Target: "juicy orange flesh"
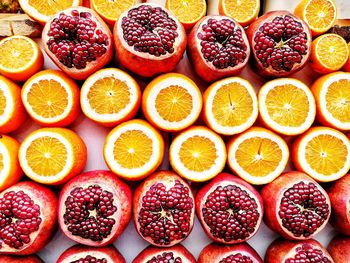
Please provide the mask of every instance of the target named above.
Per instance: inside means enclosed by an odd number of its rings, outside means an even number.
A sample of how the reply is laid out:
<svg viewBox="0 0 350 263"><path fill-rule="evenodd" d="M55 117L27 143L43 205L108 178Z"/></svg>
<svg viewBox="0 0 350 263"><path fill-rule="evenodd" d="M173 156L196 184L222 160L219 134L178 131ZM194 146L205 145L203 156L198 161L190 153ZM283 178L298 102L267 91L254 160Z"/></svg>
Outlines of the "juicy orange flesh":
<svg viewBox="0 0 350 263"><path fill-rule="evenodd" d="M6 98L3 91L1 89L0 92L0 116L3 115L6 107Z"/></svg>
<svg viewBox="0 0 350 263"><path fill-rule="evenodd" d="M334 20L336 13L334 6L330 1L326 0L310 0L309 4L306 6L305 13L305 17L307 22L310 27L317 29L322 29L327 28L331 25L333 20Z"/></svg>
<svg viewBox="0 0 350 263"><path fill-rule="evenodd" d="M0 174L2 172L4 168L4 163L3 156L0 152Z"/></svg>
<svg viewBox="0 0 350 263"><path fill-rule="evenodd" d="M323 65L330 69L334 69L336 70L340 68L347 61L348 57L348 51L346 42L339 36L331 35L327 35L329 36L324 36L319 42L316 49L317 55L318 58Z"/></svg>
<svg viewBox="0 0 350 263"><path fill-rule="evenodd" d="M208 170L214 165L217 158L218 157L216 148L214 143L209 139L205 137L199 136L195 136L187 139L181 146L179 152L179 157L182 163L188 170L198 172L203 172Z"/></svg>
<svg viewBox="0 0 350 263"><path fill-rule="evenodd" d="M41 176L54 176L58 173L62 171L66 164L68 156L67 155L67 150L64 144L57 139L52 137L47 136L43 136L36 139L32 141L26 152L26 158L28 165L33 171L35 173Z"/></svg>
<svg viewBox="0 0 350 263"><path fill-rule="evenodd" d="M188 91L184 88L176 85L172 85L168 87L161 90L157 95L155 102L155 107L159 115L165 120L171 122L178 122L186 118L192 112L193 106L193 101L192 97Z"/></svg>
<svg viewBox="0 0 350 263"><path fill-rule="evenodd" d="M236 161L242 169L251 175L257 177L262 177L267 176L276 170L279 164L282 159L282 152L278 144L270 139L258 137L255 137L244 140L239 146L235 154Z"/></svg>
<svg viewBox="0 0 350 263"><path fill-rule="evenodd" d="M90 89L87 95L88 100L91 107L96 113L101 114L117 114L127 106L131 101L131 94L128 85L124 82L118 79L111 77L106 77L100 79L96 81Z"/></svg>
<svg viewBox="0 0 350 263"><path fill-rule="evenodd" d="M150 161L153 151L153 146L152 141L145 133L140 130L131 130L123 133L117 139L114 144L113 152L115 161L124 168L129 169L138 168L142 167Z"/></svg>
<svg viewBox="0 0 350 263"><path fill-rule="evenodd" d="M7 41L4 41L0 47L0 63L4 68L11 69L18 69L23 67L27 65L31 60L35 52L32 45L28 41L24 39L13 38Z"/></svg>
<svg viewBox="0 0 350 263"><path fill-rule="evenodd" d="M341 79L334 82L329 85L325 98L326 102L326 107L333 117L337 119L342 122L350 122L350 80L346 79Z"/></svg>
<svg viewBox="0 0 350 263"><path fill-rule="evenodd" d="M45 118L51 118L59 116L63 114L68 105L68 96L67 92L63 86L57 81L52 79L44 79L46 80L41 80L33 84L27 96L27 102L31 105L32 109L36 114L41 116Z"/></svg>
<svg viewBox="0 0 350 263"><path fill-rule="evenodd" d="M65 9L72 6L74 1L72 0L44 0L46 1L40 0L28 0L28 4L34 8L40 13L44 15L49 16L56 14L56 13Z"/></svg>
<svg viewBox="0 0 350 263"><path fill-rule="evenodd" d="M315 137L309 141L306 147L305 156L306 161L310 166L315 171L320 174L327 175L331 175L337 172L342 169L346 161L347 155L349 154L345 145L340 139L335 137L331 135L320 135Z"/></svg>
<svg viewBox="0 0 350 263"><path fill-rule="evenodd" d="M204 13L205 15L206 6L206 2L202 0L170 0L170 3L168 3L169 8L179 20L181 22L185 23L189 23L198 20Z"/></svg>
<svg viewBox="0 0 350 263"><path fill-rule="evenodd" d="M224 85L219 89L218 89L213 99L212 110L213 115L217 123L218 123L222 126L232 127L241 125L247 122L247 120L251 117L253 110L253 101L251 96L246 88L239 83L234 82Z"/></svg>
<svg viewBox="0 0 350 263"><path fill-rule="evenodd" d="M117 20L121 14L122 13L126 10L130 8L135 4L135 0L91 0L92 5L95 8L97 12L106 17L113 20Z"/></svg>
<svg viewBox="0 0 350 263"><path fill-rule="evenodd" d="M256 12L257 6L259 4L257 0L223 0L223 4L224 8L226 14L235 19L239 22L247 20L253 16L254 16Z"/></svg>
<svg viewBox="0 0 350 263"><path fill-rule="evenodd" d="M277 86L270 90L266 96L265 104L269 117L275 122L282 126L289 127L298 127L302 125L306 120L310 109L310 105L306 93L302 90L291 84L287 84L285 85Z"/></svg>

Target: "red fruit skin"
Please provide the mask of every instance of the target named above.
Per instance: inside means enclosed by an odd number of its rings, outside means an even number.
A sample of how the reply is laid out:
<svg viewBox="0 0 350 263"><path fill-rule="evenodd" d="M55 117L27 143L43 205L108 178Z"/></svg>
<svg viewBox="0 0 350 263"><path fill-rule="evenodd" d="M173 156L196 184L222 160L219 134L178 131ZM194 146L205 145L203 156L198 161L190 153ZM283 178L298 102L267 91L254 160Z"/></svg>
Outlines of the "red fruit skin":
<svg viewBox="0 0 350 263"><path fill-rule="evenodd" d="M329 253L333 259L335 263L346 263L350 261L350 237L341 236L337 236L332 239L328 245L327 249Z"/></svg>
<svg viewBox="0 0 350 263"><path fill-rule="evenodd" d="M140 252L132 262L133 263L144 263L146 262L154 256L156 256L165 252L172 252L177 255L181 257L182 261L182 262L191 263L196 263L196 261L193 255L183 246L179 244L176 245L168 248L163 248L157 247L150 245Z"/></svg>
<svg viewBox="0 0 350 263"><path fill-rule="evenodd" d="M112 33L108 26L96 12L89 8L82 6L77 6L66 9L58 13L51 18L45 25L42 32L42 45L46 53L57 66L65 73L72 78L76 80L85 80L89 76L98 70L104 67L113 57L114 52L113 39ZM83 69L69 68L59 61L55 55L49 49L46 43L48 39L48 32L50 28L50 25L53 20L58 17L60 13L72 14L71 13L72 10L77 10L80 12L88 12L92 14L92 17L95 17L94 21L103 28L104 33L108 36L108 45L106 48L107 50L105 54L94 61L88 62L86 68Z"/></svg>
<svg viewBox="0 0 350 263"><path fill-rule="evenodd" d="M231 255L237 254L238 253L242 253L240 254L248 256L252 259L253 263L263 263L263 261L256 251L255 251L248 243L244 242L242 243L231 245L221 245L216 243L212 243L203 248L204 249L200 252L197 263L218 263L225 258Z"/></svg>
<svg viewBox="0 0 350 263"><path fill-rule="evenodd" d="M104 257L108 257L111 259L106 261L109 261L107 262L120 263L124 263L126 262L124 258L118 250L113 246L112 245L104 247L92 247L80 245L74 245L63 252L58 259L56 263L67 263L72 261L73 259L73 258L70 257L77 256L77 254L79 254L83 257L90 255L93 256L97 253L102 256ZM80 257L76 258L75 257L74 260L76 260L80 258Z"/></svg>
<svg viewBox="0 0 350 263"><path fill-rule="evenodd" d="M44 261L40 259L37 255L22 256L8 255L0 255L0 262L3 263L44 263Z"/></svg>
<svg viewBox="0 0 350 263"><path fill-rule="evenodd" d="M346 235L350 237L350 174L348 174L333 183L331 187L327 190L331 203L332 208L332 212L330 222L337 230Z"/></svg>
<svg viewBox="0 0 350 263"><path fill-rule="evenodd" d="M208 183L199 189L195 197L195 204L196 214L202 226L208 237L212 239L213 241L222 243L227 244L232 244L239 243L245 241L254 236L258 229L262 220L260 222L257 226L256 232L248 238L244 240L234 240L230 242L225 241L222 239L217 238L212 235L204 220L204 218L201 212L201 203L205 201L205 197L209 191L224 182L231 182L234 184L243 186L253 193L255 198L257 202L261 208L261 218L263 217L264 209L264 204L262 199L259 193L249 184L243 180L233 175L226 173L221 173L215 177Z"/></svg>
<svg viewBox="0 0 350 263"><path fill-rule="evenodd" d="M61 230L66 236L72 240L85 245L97 247L100 247L108 245L112 243L120 236L127 226L131 219L132 211L132 192L128 185L110 171L106 170L96 170L92 171L89 171L74 177L64 185L60 193L59 199L58 216L58 222ZM69 194L71 190L77 187L87 186L91 184L100 184L101 182L105 185L107 185L119 192L119 196L115 196L119 204L117 213L121 213L120 221L116 221L117 228L111 236L102 241L93 241L88 239L84 239L78 236L74 236L68 231L64 222L63 216L65 212L65 197Z"/></svg>
<svg viewBox="0 0 350 263"><path fill-rule="evenodd" d="M16 184L2 192L3 193L11 191L23 191L29 195L33 200L35 202L40 202L41 208L41 215L42 221L40 225L42 227L37 231L41 231L33 240L31 237L31 242L21 250L12 249L11 251L3 249L4 247L0 248L0 254L17 255L28 255L36 253L46 246L48 244L56 229L58 204L58 200L56 195L50 189L39 184L31 181L24 181Z"/></svg>

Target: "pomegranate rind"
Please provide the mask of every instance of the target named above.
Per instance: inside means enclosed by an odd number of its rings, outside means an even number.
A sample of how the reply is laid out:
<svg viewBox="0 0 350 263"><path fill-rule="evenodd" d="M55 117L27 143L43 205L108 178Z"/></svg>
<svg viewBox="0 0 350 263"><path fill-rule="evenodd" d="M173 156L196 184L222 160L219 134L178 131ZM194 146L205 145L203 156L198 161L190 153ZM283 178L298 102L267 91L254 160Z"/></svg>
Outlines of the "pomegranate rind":
<svg viewBox="0 0 350 263"><path fill-rule="evenodd" d="M44 262L41 258L36 255L23 256L7 255L0 255L0 262L3 263L44 263Z"/></svg>
<svg viewBox="0 0 350 263"><path fill-rule="evenodd" d="M66 183L62 189L59 197L58 218L58 222L61 230L68 238L81 244L97 247L105 246L114 242L121 234L125 229L130 221L132 212L132 192L128 185L111 172L104 170L98 170L94 171L90 171L76 176ZM109 217L115 219L115 223L111 231L110 236L101 241L95 241L72 235L64 221L65 207L65 202L71 191L75 188L80 187L85 188L92 184L101 186L103 189L113 193L115 199L114 204L117 208L117 211Z"/></svg>
<svg viewBox="0 0 350 263"><path fill-rule="evenodd" d="M220 173L213 179L208 183L199 189L195 197L195 206L196 214L204 230L209 238L216 242L227 244L234 244L238 243L243 242L253 237L257 232L261 224L263 218L264 210L264 206L262 198L258 192L249 184L243 180L231 174L225 173ZM207 199L208 195L212 193L216 188L220 186L224 187L229 185L233 185L237 186L248 193L250 197L254 198L258 207L257 209L260 214L253 233L250 234L247 238L229 241L225 241L224 239L220 238L214 237L209 227L206 223L203 216L202 209Z"/></svg>
<svg viewBox="0 0 350 263"><path fill-rule="evenodd" d="M25 181L16 184L4 191L0 193L0 197L3 197L4 194L11 191L16 191L14 192L22 191L30 197L34 202L40 206L40 217L42 220L39 227L38 231L31 233L30 236L31 241L27 244L24 244L21 249L17 249L11 248L4 243L2 243L2 247L0 249L0 254L27 255L36 253L43 248L48 244L56 229L58 204L58 199L54 192L53 192L48 188L36 183L29 181Z"/></svg>
<svg viewBox="0 0 350 263"><path fill-rule="evenodd" d="M116 53L116 58L122 66L139 75L145 77L152 77L159 74L173 71L181 59L186 48L187 38L185 30L182 24L166 9L160 5L153 3L142 3L136 5L122 13L114 26L113 33ZM159 57L146 53L135 51L133 46L129 46L124 39L122 25L122 18L127 16L129 11L143 5L147 5L154 8L159 7L169 15L169 17L175 21L178 29L177 31L178 35L173 45L174 51L173 53L159 56Z"/></svg>
<svg viewBox="0 0 350 263"><path fill-rule="evenodd" d="M335 263L337 263L348 262L350 258L350 237L340 236L335 236L329 243L327 247L327 250L333 259Z"/></svg>

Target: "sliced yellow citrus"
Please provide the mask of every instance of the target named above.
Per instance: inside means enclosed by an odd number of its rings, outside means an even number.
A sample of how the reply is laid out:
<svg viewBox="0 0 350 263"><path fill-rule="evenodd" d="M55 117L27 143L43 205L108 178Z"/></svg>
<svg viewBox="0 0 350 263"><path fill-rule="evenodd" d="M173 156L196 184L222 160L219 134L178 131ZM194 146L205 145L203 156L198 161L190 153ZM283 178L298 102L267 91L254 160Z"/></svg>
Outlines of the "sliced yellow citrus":
<svg viewBox="0 0 350 263"><path fill-rule="evenodd" d="M219 13L222 15L228 16L233 18L239 23L243 26L245 26L249 25L252 21L256 19L259 13L260 7L260 0L219 0Z"/></svg>

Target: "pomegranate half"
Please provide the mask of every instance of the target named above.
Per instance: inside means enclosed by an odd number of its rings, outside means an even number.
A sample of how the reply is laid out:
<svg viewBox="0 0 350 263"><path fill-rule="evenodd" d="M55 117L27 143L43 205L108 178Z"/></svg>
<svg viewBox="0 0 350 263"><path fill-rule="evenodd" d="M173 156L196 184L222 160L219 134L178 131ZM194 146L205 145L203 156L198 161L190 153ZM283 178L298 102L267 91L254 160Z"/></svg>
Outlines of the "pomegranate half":
<svg viewBox="0 0 350 263"><path fill-rule="evenodd" d="M11 255L0 255L0 262L3 263L43 263L45 262L41 260L41 258L36 255L21 256Z"/></svg>
<svg viewBox="0 0 350 263"><path fill-rule="evenodd" d="M110 244L117 239L127 226L131 218L132 208L132 193L128 185L118 178L116 175L109 171L89 171L73 178L62 188L59 199L58 220L61 230L66 236L72 240L85 245L98 247Z"/></svg>

